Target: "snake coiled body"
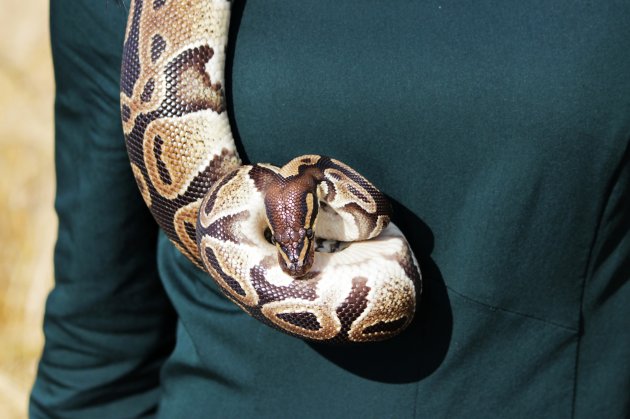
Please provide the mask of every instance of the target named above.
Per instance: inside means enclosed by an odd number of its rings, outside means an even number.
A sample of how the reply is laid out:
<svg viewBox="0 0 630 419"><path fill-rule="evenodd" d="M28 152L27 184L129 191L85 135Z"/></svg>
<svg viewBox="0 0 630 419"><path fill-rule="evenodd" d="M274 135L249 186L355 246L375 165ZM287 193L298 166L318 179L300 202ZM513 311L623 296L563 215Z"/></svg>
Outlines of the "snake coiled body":
<svg viewBox="0 0 630 419"><path fill-rule="evenodd" d="M224 87L224 69L231 3L225 0L133 0L131 6L124 45L121 81L121 112L126 143L134 176L144 199L158 223L178 249L194 263L208 272L228 297L249 314L271 326L293 335L312 340L335 342L362 342L386 339L399 333L411 322L421 287L421 275L415 258L400 230L390 222L391 209L384 195L355 170L335 159L316 155L299 156L281 168L268 164L242 165L236 150L226 110Z"/></svg>

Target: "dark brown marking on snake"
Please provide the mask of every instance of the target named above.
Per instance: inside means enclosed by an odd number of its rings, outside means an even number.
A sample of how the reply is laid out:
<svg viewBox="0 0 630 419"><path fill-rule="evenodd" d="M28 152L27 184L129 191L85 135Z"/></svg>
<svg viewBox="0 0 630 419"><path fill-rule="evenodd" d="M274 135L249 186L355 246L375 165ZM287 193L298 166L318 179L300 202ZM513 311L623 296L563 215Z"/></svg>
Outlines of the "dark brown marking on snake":
<svg viewBox="0 0 630 419"><path fill-rule="evenodd" d="M280 319L290 324L306 330L315 331L321 329L321 326L317 318L317 316L312 313L308 312L296 312L294 313L280 313L275 316Z"/></svg>
<svg viewBox="0 0 630 419"><path fill-rule="evenodd" d="M184 195L178 197L175 201L178 207L186 205L191 202L204 197L212 185L217 182L220 178L233 170L240 165L235 153L224 148L220 155L216 155L208 164L205 169L196 175L189 185Z"/></svg>
<svg viewBox="0 0 630 419"><path fill-rule="evenodd" d="M367 217L361 217L367 224L357 223L357 226L362 230L361 234L366 236L373 231L376 227L379 219L379 215L383 215L377 212L371 216ZM351 202L343 206L343 209L347 212L351 214L357 219L359 217L355 214L365 214L365 210L359 205L355 202ZM385 227L389 222L389 218L388 216L384 223Z"/></svg>
<svg viewBox="0 0 630 419"><path fill-rule="evenodd" d="M224 112L225 108L223 93L220 82L213 83L205 69L206 65L214 55L214 51L209 45L201 45L184 51L168 64L165 70L166 78L166 85L171 87L167 93L167 105L171 101L167 114L174 116L180 116L177 114L187 111L193 112L206 109L211 109L218 113Z"/></svg>
<svg viewBox="0 0 630 419"><path fill-rule="evenodd" d="M141 196L145 194L146 183L142 177L141 179L142 174L138 174L140 175L139 177L134 170L133 174L140 192L141 192Z"/></svg>
<svg viewBox="0 0 630 419"><path fill-rule="evenodd" d="M316 281L305 280L301 279L292 281L289 286L277 286L267 281L265 277L267 271L260 265L256 265L250 271L250 277L252 284L260 298L258 305L259 309L264 305L276 301L282 301L291 298L313 301L317 298L316 287Z"/></svg>
<svg viewBox="0 0 630 419"><path fill-rule="evenodd" d="M386 215L391 218L392 209L389 201L382 192L377 189L364 177L355 171L349 170L344 166L337 163L332 159L323 155L317 164L324 171L330 168L340 171L352 181L356 183L366 190L368 194L372 196L376 204L376 210L374 214L375 219L382 215ZM327 173L339 181L341 179L338 174L332 172Z"/></svg>
<svg viewBox="0 0 630 419"><path fill-rule="evenodd" d="M157 61L166 48L166 42L164 38L159 34L155 34L152 38L151 43L151 61L153 62Z"/></svg>
<svg viewBox="0 0 630 419"><path fill-rule="evenodd" d="M149 121L146 115L142 114L138 114L134 122L134 126L131 133L125 135L125 140L130 160L140 168L144 168L143 139L140 135L143 136ZM141 133L136 128L143 125L143 130Z"/></svg>
<svg viewBox="0 0 630 419"><path fill-rule="evenodd" d="M367 296L371 288L366 285L368 280L364 277L355 277L352 281L352 288L347 298L339 306L336 310L336 313L341 323L341 328L340 335L347 336L352 324L365 310L368 303Z"/></svg>
<svg viewBox="0 0 630 419"><path fill-rule="evenodd" d="M221 286L221 284L218 284L221 288L222 291L226 297L240 308L246 313L254 318L254 314L252 312L252 308L242 303L234 298L233 296L226 292L225 287Z"/></svg>
<svg viewBox="0 0 630 419"><path fill-rule="evenodd" d="M238 174L238 170L235 170L223 177L220 182L215 185L208 199L202 209L206 215L209 215L214 207L214 204L216 201L217 196L220 190Z"/></svg>
<svg viewBox="0 0 630 419"><path fill-rule="evenodd" d="M331 202L335 199L337 193L333 183L330 181L326 180L321 183L325 183L327 186L327 192L325 196L320 196L320 209L324 209L324 206L329 206L326 202L326 201Z"/></svg>
<svg viewBox="0 0 630 419"><path fill-rule="evenodd" d="M388 334L393 333L404 327L409 319L405 316L400 318L393 321L380 321L373 325L367 327L363 329L362 333L363 335L378 334Z"/></svg>
<svg viewBox="0 0 630 419"><path fill-rule="evenodd" d="M155 87L155 80L152 78L148 80L148 81L145 85L142 93L140 97L142 102L146 102L145 103L150 101Z"/></svg>
<svg viewBox="0 0 630 419"><path fill-rule="evenodd" d="M156 10L157 10L163 6L166 2L166 0L154 0L153 3L153 9Z"/></svg>
<svg viewBox="0 0 630 419"><path fill-rule="evenodd" d="M158 170L159 175L162 182L168 185L172 184L172 180L169 172L164 162L161 157L162 155L162 147L164 142L158 134L154 139L154 153Z"/></svg>
<svg viewBox="0 0 630 419"><path fill-rule="evenodd" d="M236 152L223 148L220 154L215 155L211 161L208 164L202 173L203 177L209 180L213 184L220 178L237 167L240 163L236 165L234 163L239 161ZM202 192L203 197L208 189Z"/></svg>
<svg viewBox="0 0 630 419"><path fill-rule="evenodd" d="M339 181L343 178L337 173L333 172L330 172L326 174L329 176L337 181Z"/></svg>
<svg viewBox="0 0 630 419"><path fill-rule="evenodd" d="M124 43L122 60L123 64L121 75L121 80L120 84L121 90L127 97L131 97L133 93L134 87L140 75L141 69L139 51L140 23L143 6L143 0L136 0L134 7L132 21L126 42Z"/></svg>
<svg viewBox="0 0 630 419"><path fill-rule="evenodd" d="M376 227L378 218L376 216L372 217L363 217L362 214L365 214L365 210L361 206L354 202L350 202L342 207L344 211L352 215L359 230L360 235L364 237L368 236L374 229ZM363 220L364 222L359 222L359 220Z"/></svg>
<svg viewBox="0 0 630 419"><path fill-rule="evenodd" d="M212 249L207 246L204 250L208 261L214 269L219 275L225 284L226 284L234 291L239 295L244 296L247 294L240 285L237 280L226 274L221 266L218 261Z"/></svg>
<svg viewBox="0 0 630 419"><path fill-rule="evenodd" d="M413 261L411 254L405 250L404 256L399 253L395 259L404 271L407 277L411 279L417 291L418 291L421 286L422 282L420 274L418 269Z"/></svg>
<svg viewBox="0 0 630 419"><path fill-rule="evenodd" d="M348 184L347 187L348 191L354 195L357 198L366 203L370 203L371 201L369 197L364 194L356 188L351 184Z"/></svg>
<svg viewBox="0 0 630 419"><path fill-rule="evenodd" d="M185 221L184 224L184 226L186 233L190 239L194 242L196 242L196 236L195 225L192 224L187 221Z"/></svg>
<svg viewBox="0 0 630 419"><path fill-rule="evenodd" d="M324 174L319 164L319 160L313 163L312 161L306 164L300 164L297 169L297 174L289 176L285 179L288 181L296 181L301 182L306 185L310 186L314 183L316 184L325 180Z"/></svg>
<svg viewBox="0 0 630 419"><path fill-rule="evenodd" d="M125 104L121 106L121 114L123 122L128 122L131 116L131 110L129 106Z"/></svg>
<svg viewBox="0 0 630 419"><path fill-rule="evenodd" d="M244 221L250 216L250 212L247 210L243 211L235 214L231 214L220 218L208 226L204 231L204 235L209 235L224 241L230 241L237 244L247 240L242 235L239 229L234 227L234 224Z"/></svg>
<svg viewBox="0 0 630 419"><path fill-rule="evenodd" d="M258 191L265 193L267 188L269 184L280 177L277 173L265 167L257 165L254 165L249 172L249 177L253 180L256 187Z"/></svg>

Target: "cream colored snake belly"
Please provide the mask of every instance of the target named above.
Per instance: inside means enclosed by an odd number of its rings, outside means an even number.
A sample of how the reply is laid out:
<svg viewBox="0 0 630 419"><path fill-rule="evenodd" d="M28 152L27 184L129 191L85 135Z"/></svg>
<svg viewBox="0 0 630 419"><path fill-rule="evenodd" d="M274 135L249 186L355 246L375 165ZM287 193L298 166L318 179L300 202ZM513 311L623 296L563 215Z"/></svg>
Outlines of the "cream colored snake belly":
<svg viewBox="0 0 630 419"><path fill-rule="evenodd" d="M213 278L227 297L256 319L287 333L306 339L329 342L366 342L387 339L403 331L412 320L421 287L421 276L416 259L400 230L390 220L392 210L384 195L354 169L332 158L316 155L300 156L280 168L269 164L242 165L236 150L225 106L224 69L231 3L225 0L133 0L131 6L124 45L120 93L123 127L132 170L143 198L160 226L178 249Z"/></svg>

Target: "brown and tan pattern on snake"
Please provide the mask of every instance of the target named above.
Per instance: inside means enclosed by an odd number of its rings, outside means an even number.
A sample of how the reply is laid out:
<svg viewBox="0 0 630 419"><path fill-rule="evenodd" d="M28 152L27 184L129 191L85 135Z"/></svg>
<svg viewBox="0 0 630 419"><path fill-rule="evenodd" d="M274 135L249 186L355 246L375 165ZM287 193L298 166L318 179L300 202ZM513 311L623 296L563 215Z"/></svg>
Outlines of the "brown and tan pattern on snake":
<svg viewBox="0 0 630 419"><path fill-rule="evenodd" d="M224 89L224 68L231 3L225 0L134 0L131 7L124 46L121 80L121 116L132 169L142 196L160 225L174 244L193 262L207 271L230 299L252 316L284 332L307 339L335 342L362 342L380 340L396 335L411 322L420 290L421 278L416 261L403 235L390 221L390 207L384 195L355 170L334 159L316 155L300 156L282 167L263 164L242 166L235 147L226 111Z"/></svg>

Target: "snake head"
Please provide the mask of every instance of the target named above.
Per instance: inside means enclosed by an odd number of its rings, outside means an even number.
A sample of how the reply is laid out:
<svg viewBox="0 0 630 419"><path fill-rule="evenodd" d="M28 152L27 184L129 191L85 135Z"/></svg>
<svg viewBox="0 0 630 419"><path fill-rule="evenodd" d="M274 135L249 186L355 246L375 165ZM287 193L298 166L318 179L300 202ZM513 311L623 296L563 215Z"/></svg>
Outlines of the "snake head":
<svg viewBox="0 0 630 419"><path fill-rule="evenodd" d="M284 272L295 278L302 277L308 273L314 261L315 247L314 232L318 209L318 202L314 187L307 187L299 182L293 183L282 182L282 184L268 192L265 199L267 218L271 232L271 241L276 247L278 251L278 261Z"/></svg>

